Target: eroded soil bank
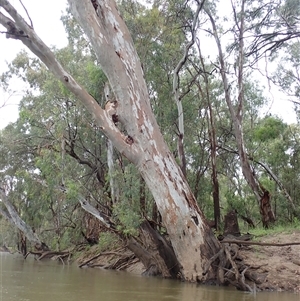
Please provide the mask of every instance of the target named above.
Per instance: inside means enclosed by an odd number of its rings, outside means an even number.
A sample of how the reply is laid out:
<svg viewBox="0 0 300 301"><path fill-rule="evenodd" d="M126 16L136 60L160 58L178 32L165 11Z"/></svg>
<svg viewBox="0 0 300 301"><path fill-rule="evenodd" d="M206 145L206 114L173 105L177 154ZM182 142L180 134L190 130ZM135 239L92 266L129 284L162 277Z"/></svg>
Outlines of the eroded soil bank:
<svg viewBox="0 0 300 301"><path fill-rule="evenodd" d="M281 247L275 246L243 246L240 250L240 254L247 264L258 267L257 273L261 273L266 275L265 281L258 287L262 290L291 291L300 293L300 245L294 245L290 246L285 246ZM300 230L295 230L290 233L283 233L264 236L256 241L267 243L282 244L289 243L300 242Z"/></svg>
<svg viewBox="0 0 300 301"><path fill-rule="evenodd" d="M250 266L255 268L257 273L262 275L264 280L262 284L257 285L257 291L264 291L268 290L277 291L290 291L300 293L300 245L284 246L280 247L276 246L241 245L239 249L239 256L243 258L244 262ZM76 261L79 266L86 267L125 270L133 273L142 274L144 270L143 266L135 256L123 246L113 251L99 252L98 246L94 246L86 252L82 253ZM300 242L300 228L286 233L273 234L255 239L255 242L282 244Z"/></svg>

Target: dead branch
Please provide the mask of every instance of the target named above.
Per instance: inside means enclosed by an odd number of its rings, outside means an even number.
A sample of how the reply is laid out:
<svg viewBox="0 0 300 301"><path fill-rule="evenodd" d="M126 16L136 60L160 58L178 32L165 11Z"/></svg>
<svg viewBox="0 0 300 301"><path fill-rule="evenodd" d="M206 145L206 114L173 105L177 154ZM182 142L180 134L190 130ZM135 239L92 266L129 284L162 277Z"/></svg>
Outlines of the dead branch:
<svg viewBox="0 0 300 301"><path fill-rule="evenodd" d="M224 243L231 243L243 245L252 245L269 246L275 246L279 247L295 245L300 245L300 242L286 243L273 243L255 242L249 241L235 240L231 240L224 239L224 240L219 242Z"/></svg>
<svg viewBox="0 0 300 301"><path fill-rule="evenodd" d="M26 8L21 0L18 1L21 3L21 4L26 13L26 14L30 21L30 25L33 30L33 24L32 19L31 19L29 14Z"/></svg>
<svg viewBox="0 0 300 301"><path fill-rule="evenodd" d="M208 260L203 270L203 275L206 275L210 267L215 260L221 256L221 252L222 253L225 251L221 248L218 253L217 253Z"/></svg>
<svg viewBox="0 0 300 301"><path fill-rule="evenodd" d="M28 251L24 257L25 260L30 254L33 255L38 256L37 260L42 260L44 258L50 258L56 256L60 257L60 259L62 258L70 255L70 252L68 251L60 251L62 252L56 251Z"/></svg>
<svg viewBox="0 0 300 301"><path fill-rule="evenodd" d="M300 266L300 260L294 259L291 260L293 264Z"/></svg>

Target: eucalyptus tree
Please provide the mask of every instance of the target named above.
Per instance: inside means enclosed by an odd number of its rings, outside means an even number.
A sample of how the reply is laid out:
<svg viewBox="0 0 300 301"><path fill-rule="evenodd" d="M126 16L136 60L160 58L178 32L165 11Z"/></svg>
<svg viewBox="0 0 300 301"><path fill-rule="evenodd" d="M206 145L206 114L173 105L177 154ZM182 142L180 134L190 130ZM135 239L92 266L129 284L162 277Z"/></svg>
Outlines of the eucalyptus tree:
<svg viewBox="0 0 300 301"><path fill-rule="evenodd" d="M276 211L279 217L288 216L291 217L299 217L299 213L296 206L297 199L290 183L286 178L293 174L296 178L295 169L296 168L294 159L297 157L297 137L297 131L295 126L289 126L276 116L267 116L264 118L260 119L256 127L252 130L253 142L253 146L255 150L252 154L254 162L255 162L265 176L264 182L269 182L268 185L274 196L273 198L276 205ZM282 210L279 208L283 208L287 209L287 214ZM272 182L265 180L268 176L272 181Z"/></svg>
<svg viewBox="0 0 300 301"><path fill-rule="evenodd" d="M106 110L100 107L96 100L64 69L52 52L35 33L33 26L28 24L18 13L8 1L1 0L0 5L10 17L0 13L0 23L8 30L8 36L18 39L24 43L32 52L36 54L49 69L61 82L69 90L83 103L101 130L112 142L118 151L125 156L136 166L143 177L153 195L167 230L178 261L179 261L182 278L193 281L204 281L211 277L211 273L206 273L205 266L211 256L219 250L219 245L208 226L184 177L162 136L150 106L150 100L143 74L141 65L128 30L113 1L98 2L82 1L69 1L72 13L77 18L85 33L88 37L103 71L108 79L117 101L116 114L126 133L122 133Z"/></svg>
<svg viewBox="0 0 300 301"><path fill-rule="evenodd" d="M32 194L24 194L24 184L25 182L30 185L27 181L30 173L33 173L35 168L33 160L34 158L30 144L30 137L28 133L20 134L20 130L25 128L19 124L10 124L7 128L1 131L0 136L0 147L1 151L0 162L0 170L1 181L0 185L1 201L1 215L12 224L14 224L25 236L37 249L45 249L47 248L38 232L32 230L39 227L40 216L41 210L36 210L34 215L32 211L28 213L28 208L39 208L35 198ZM18 243L20 243L20 250L25 256L26 250L26 245L23 237ZM9 195L7 195L7 191L12 191Z"/></svg>
<svg viewBox="0 0 300 301"><path fill-rule="evenodd" d="M259 205L262 219L264 226L268 227L270 223L274 222L275 218L270 205L270 199L269 192L263 187L262 187L254 173L247 155L247 151L244 137L243 124L243 120L245 100L244 86L245 82L246 65L245 56L245 34L247 30L245 20L246 1L242 0L239 8L232 3L232 9L234 18L232 32L234 37L237 41L234 48L236 57L234 64L236 77L236 86L230 80L230 63L226 61L217 25L216 20L212 13L212 9L208 5L205 10L211 24L211 28L210 32L215 40L218 51L218 59L219 63L217 67L221 76L223 84L225 100L228 107L233 124L234 133L236 141L242 172L248 184L251 188L256 198ZM240 12L236 12L238 8Z"/></svg>

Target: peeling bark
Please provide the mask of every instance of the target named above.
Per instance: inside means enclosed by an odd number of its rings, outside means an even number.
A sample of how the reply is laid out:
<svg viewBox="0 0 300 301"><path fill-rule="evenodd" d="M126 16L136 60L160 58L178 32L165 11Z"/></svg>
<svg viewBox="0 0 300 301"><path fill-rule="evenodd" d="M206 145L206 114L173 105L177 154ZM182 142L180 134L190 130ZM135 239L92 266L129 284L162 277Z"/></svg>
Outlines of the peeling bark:
<svg viewBox="0 0 300 301"><path fill-rule="evenodd" d="M271 207L270 200L271 197L269 191L265 190L264 189L264 193L260 200L260 213L262 217L262 223L264 228L268 228L271 223L272 225L275 221L275 217Z"/></svg>

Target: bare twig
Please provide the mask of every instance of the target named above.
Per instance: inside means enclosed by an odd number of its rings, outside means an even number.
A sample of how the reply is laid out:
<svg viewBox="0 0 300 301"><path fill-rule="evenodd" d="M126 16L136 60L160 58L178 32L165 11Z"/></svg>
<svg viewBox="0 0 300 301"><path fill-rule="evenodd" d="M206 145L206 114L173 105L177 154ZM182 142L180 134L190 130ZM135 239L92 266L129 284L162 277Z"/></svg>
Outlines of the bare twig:
<svg viewBox="0 0 300 301"><path fill-rule="evenodd" d="M19 1L24 9L26 13L28 18L29 18L30 22L31 29L32 28L34 28L33 25L32 19L31 19L29 14L26 8L22 2L21 0L19 0Z"/></svg>

